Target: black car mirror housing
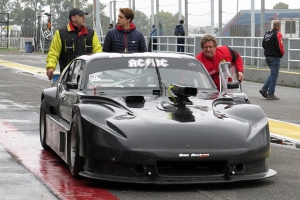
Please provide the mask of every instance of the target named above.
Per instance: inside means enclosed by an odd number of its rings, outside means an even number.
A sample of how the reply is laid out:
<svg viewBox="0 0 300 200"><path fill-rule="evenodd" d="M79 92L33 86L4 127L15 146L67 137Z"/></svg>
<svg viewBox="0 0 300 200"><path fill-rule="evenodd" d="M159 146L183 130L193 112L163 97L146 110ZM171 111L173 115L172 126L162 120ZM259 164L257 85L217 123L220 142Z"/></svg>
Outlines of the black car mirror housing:
<svg viewBox="0 0 300 200"><path fill-rule="evenodd" d="M227 85L227 89L235 89L239 88L239 83L237 82L228 82Z"/></svg>
<svg viewBox="0 0 300 200"><path fill-rule="evenodd" d="M75 82L67 82L67 89L78 89L78 84Z"/></svg>

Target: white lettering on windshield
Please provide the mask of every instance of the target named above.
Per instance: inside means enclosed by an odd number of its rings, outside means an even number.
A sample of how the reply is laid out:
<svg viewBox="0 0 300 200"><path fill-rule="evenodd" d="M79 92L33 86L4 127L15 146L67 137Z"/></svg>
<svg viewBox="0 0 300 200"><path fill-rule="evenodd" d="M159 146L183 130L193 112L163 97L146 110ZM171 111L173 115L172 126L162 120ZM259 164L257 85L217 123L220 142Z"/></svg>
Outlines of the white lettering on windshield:
<svg viewBox="0 0 300 200"><path fill-rule="evenodd" d="M155 66L155 64L153 59L146 59L145 64L145 69L148 68L152 63L152 66Z"/></svg>
<svg viewBox="0 0 300 200"><path fill-rule="evenodd" d="M154 54L156 55L149 53L150 54L146 53L141 54L140 53L136 54L113 54L108 57L111 58L126 57L160 57L175 58L179 58L183 57L179 54L162 54L164 53L158 54Z"/></svg>
<svg viewBox="0 0 300 200"><path fill-rule="evenodd" d="M89 79L90 83L93 83L95 81L99 81L102 79L99 77L98 76L102 75L102 72L97 72L89 75Z"/></svg>
<svg viewBox="0 0 300 200"><path fill-rule="evenodd" d="M128 62L128 67L134 68L137 67L141 67L145 69L146 69L150 66L155 67L154 59L150 58L146 59L130 59ZM157 67L167 67L169 66L168 61L169 60L163 59L156 59Z"/></svg>

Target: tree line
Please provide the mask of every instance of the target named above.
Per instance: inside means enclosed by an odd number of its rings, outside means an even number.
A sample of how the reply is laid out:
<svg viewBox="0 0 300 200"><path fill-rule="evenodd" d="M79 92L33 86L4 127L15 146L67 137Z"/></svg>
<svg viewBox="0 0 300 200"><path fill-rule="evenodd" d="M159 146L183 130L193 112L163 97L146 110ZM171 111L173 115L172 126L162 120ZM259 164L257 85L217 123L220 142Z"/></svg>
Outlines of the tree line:
<svg viewBox="0 0 300 200"><path fill-rule="evenodd" d="M67 24L69 20L68 18L69 10L73 8L73 0L66 1L58 0L2 0L2 4L0 6L0 13L9 13L9 25L17 25L21 26L22 32L29 31L35 31L37 28L37 16L46 12L44 8L47 8L47 13L49 13L49 9L50 7L51 20L53 29L55 30ZM179 13L173 14L169 12L164 12L162 9L159 13L159 21L162 23L164 31L164 35L173 35L174 28L178 22ZM137 27L145 36L149 36L152 26L150 16L148 16L143 12L137 9L135 11L135 17L133 21ZM88 0L76 0L76 6L91 14L86 18L86 26L93 27L93 4L89 3ZM109 18L104 11L107 5L100 3L100 16L103 33L105 35L108 30L108 26L110 22ZM0 21L5 21L4 16L0 16Z"/></svg>

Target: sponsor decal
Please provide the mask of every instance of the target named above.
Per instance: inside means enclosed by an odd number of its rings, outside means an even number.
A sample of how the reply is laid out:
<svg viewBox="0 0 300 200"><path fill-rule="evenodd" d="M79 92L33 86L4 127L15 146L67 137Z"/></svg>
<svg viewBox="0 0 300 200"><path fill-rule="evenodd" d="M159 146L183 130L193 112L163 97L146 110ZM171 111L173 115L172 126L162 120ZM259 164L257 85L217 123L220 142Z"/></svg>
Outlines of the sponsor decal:
<svg viewBox="0 0 300 200"><path fill-rule="evenodd" d="M179 153L179 157L193 157L204 158L209 157L209 154L195 153L189 154L185 154L181 153L180 155Z"/></svg>
<svg viewBox="0 0 300 200"><path fill-rule="evenodd" d="M191 157L197 157L202 158L209 157L209 154L200 154L202 153L198 154L193 153L192 155L191 153Z"/></svg>
<svg viewBox="0 0 300 200"><path fill-rule="evenodd" d="M189 157L189 154L179 154L179 157Z"/></svg>
<svg viewBox="0 0 300 200"><path fill-rule="evenodd" d="M193 63L188 63L189 66L195 66L197 64Z"/></svg>

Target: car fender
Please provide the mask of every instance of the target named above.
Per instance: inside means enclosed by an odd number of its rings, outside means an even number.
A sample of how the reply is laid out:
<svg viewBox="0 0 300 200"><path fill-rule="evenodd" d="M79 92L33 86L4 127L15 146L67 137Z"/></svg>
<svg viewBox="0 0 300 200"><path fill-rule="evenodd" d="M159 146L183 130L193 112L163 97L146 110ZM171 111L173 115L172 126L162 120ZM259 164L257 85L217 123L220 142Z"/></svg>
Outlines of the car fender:
<svg viewBox="0 0 300 200"><path fill-rule="evenodd" d="M268 120L265 114L262 109L258 105L252 104L235 104L231 106L224 105L223 108L222 112L223 112L232 116L235 116L241 119L243 119L255 124L260 121L264 119ZM250 112L251 114L251 115L249 114Z"/></svg>
<svg viewBox="0 0 300 200"><path fill-rule="evenodd" d="M105 104L77 104L73 106L73 112L75 117L75 114L78 118L78 120L80 131L79 136L80 134L80 145L79 143L80 149L80 155L84 157L85 141L85 134L84 132L85 128L82 123L83 119L99 127L104 127L104 125L107 129L108 127L106 124L106 119L112 117L118 113L120 113L122 109L116 107L104 105Z"/></svg>
<svg viewBox="0 0 300 200"><path fill-rule="evenodd" d="M109 106L105 104L78 104L75 109L76 110L78 109L82 118L84 118L89 121L92 122L101 124L105 123L106 119L115 115L116 115L116 113L126 112L126 111L117 107L113 106Z"/></svg>

